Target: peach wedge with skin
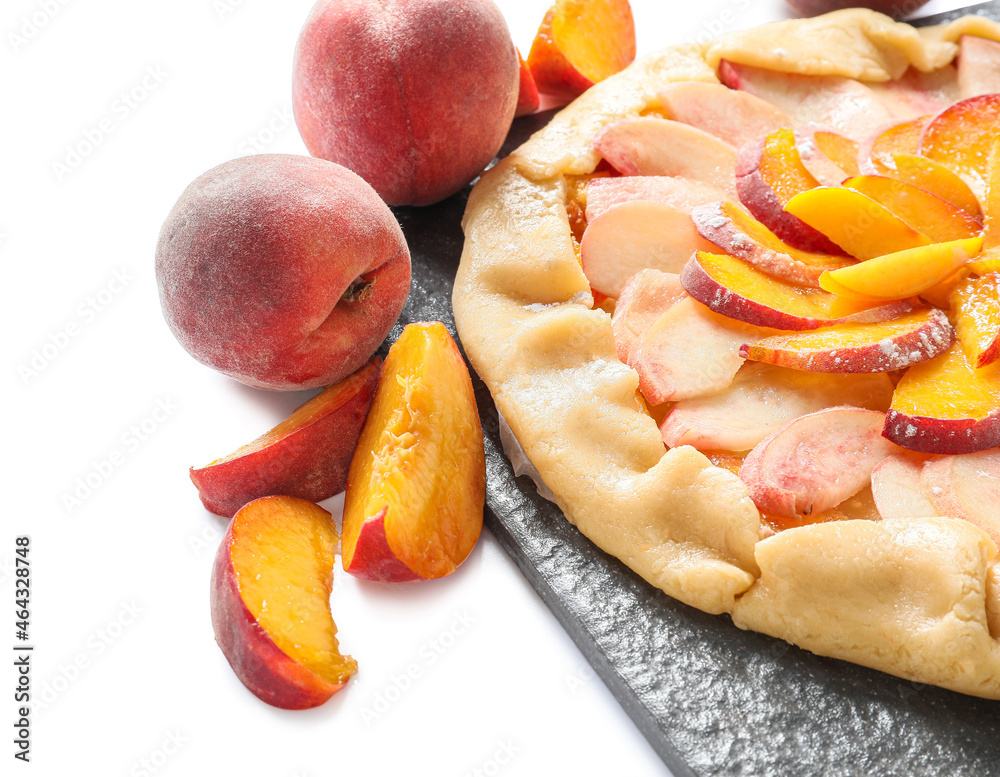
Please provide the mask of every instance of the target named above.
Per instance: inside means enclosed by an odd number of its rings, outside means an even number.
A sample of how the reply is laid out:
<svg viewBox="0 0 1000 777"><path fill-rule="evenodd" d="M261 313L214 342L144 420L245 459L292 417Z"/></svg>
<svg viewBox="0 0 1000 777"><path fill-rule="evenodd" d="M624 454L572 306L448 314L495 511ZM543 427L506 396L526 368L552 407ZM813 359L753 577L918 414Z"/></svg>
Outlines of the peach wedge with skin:
<svg viewBox="0 0 1000 777"><path fill-rule="evenodd" d="M460 352L443 324L437 322L408 324L386 357L376 396L353 457L345 497L342 546L344 570L356 576L374 581L397 582L439 578L454 572L475 546L481 531L485 497L485 463L483 438L470 375Z"/></svg>
<svg viewBox="0 0 1000 777"><path fill-rule="evenodd" d="M847 322L870 323L890 320L911 309L913 305L906 301L860 303L840 298L821 289L788 283L772 276L735 257L699 251L685 266L680 275L681 283L687 293L718 314L761 327L789 330L808 330Z"/></svg>
<svg viewBox="0 0 1000 777"><path fill-rule="evenodd" d="M1000 449L992 449L970 454L948 456L925 463L921 475L921 484L940 514L963 519L977 526L988 534L996 543L1000 544Z"/></svg>
<svg viewBox="0 0 1000 777"><path fill-rule="evenodd" d="M305 709L321 705L346 683L357 669L356 661L340 653L329 605L337 537L336 527L329 512L306 500L284 496L269 496L253 501L241 509L231 522L216 555L211 582L211 614L215 638L238 678L256 696L267 703L285 709Z"/></svg>
<svg viewBox="0 0 1000 777"><path fill-rule="evenodd" d="M586 219L589 223L616 204L638 200L656 201L689 212L696 206L725 199L725 194L719 189L687 178L670 176L635 175L593 178L586 184Z"/></svg>
<svg viewBox="0 0 1000 777"><path fill-rule="evenodd" d="M622 363L629 364L631 350L650 326L674 304L687 295L682 288L677 273L667 273L652 269L645 269L633 276L626 284L616 302L611 322L617 356Z"/></svg>
<svg viewBox="0 0 1000 777"><path fill-rule="evenodd" d="M924 453L947 454L971 453L1000 445L1000 376L997 363L976 371L969 363L961 347L956 342L942 355L909 368L896 386L883 433L886 438L907 449Z"/></svg>
<svg viewBox="0 0 1000 777"><path fill-rule="evenodd" d="M951 105L933 117L924 129L919 146L919 154L952 168L980 196L985 196L989 150L995 136L995 128L1000 120L1000 94L988 94L965 99Z"/></svg>
<svg viewBox="0 0 1000 777"><path fill-rule="evenodd" d="M745 92L730 89L724 85L697 81L680 81L666 86L658 94L659 103L668 118L695 127L737 147L758 137L791 124L791 119L782 111L766 101Z"/></svg>
<svg viewBox="0 0 1000 777"><path fill-rule="evenodd" d="M540 93L568 101L581 94L594 84L623 69L635 59L636 47L634 21L628 0L557 0L544 17L530 48L527 61Z"/></svg>
<svg viewBox="0 0 1000 777"><path fill-rule="evenodd" d="M275 494L294 496L316 502L329 498L344 490L351 458L375 392L381 359L375 355L367 364L346 378L327 388L295 410L289 417L265 434L223 458L203 467L190 469L190 476L206 509L216 514L231 517L245 504L260 497Z"/></svg>
<svg viewBox="0 0 1000 777"><path fill-rule="evenodd" d="M781 335L742 346L739 354L747 359L810 372L835 373L881 373L903 369L941 354L950 347L955 335L946 315L938 309L924 309L907 313L892 321L867 324L842 324L790 335Z"/></svg>
<svg viewBox="0 0 1000 777"><path fill-rule="evenodd" d="M965 265L981 251L982 236L927 245L887 254L847 267L824 273L820 278L820 286L832 293L864 299L887 300L910 298L932 289Z"/></svg>

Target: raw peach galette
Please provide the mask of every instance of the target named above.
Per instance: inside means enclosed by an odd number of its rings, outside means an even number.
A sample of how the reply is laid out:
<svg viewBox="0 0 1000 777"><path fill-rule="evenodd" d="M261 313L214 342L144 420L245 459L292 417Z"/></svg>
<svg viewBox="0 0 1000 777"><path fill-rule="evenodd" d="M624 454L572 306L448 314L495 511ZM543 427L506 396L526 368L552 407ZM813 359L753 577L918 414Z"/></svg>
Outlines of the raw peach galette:
<svg viewBox="0 0 1000 777"><path fill-rule="evenodd" d="M453 297L457 326L467 352L546 490L580 531L666 593L710 613L729 613L738 626L771 634L816 652L973 695L1000 698L1000 163L1000 27L977 16L920 31L870 11L849 10L730 34L706 46L679 46L649 56L592 88L482 178L470 196L464 223L466 242Z"/></svg>

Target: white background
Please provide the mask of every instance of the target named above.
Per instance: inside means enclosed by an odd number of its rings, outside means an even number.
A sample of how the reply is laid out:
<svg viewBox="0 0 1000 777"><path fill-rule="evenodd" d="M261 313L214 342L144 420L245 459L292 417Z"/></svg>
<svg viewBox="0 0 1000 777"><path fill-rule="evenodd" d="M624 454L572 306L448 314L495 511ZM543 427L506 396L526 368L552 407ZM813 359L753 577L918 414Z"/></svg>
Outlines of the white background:
<svg viewBox="0 0 1000 777"><path fill-rule="evenodd" d="M433 775L666 774L665 768L488 531L460 572L442 581L398 587L365 584L338 571L331 601L343 648L357 659L361 669L345 689L319 710L289 713L266 706L241 687L214 641L209 618L208 575L225 522L203 510L187 473L264 432L304 400L307 393L271 394L244 387L195 362L178 346L160 317L152 259L160 224L179 194L200 173L235 156L262 151L306 153L291 119L290 80L293 47L313 0L178 0L153 4L128 0L4 0L0 16L0 134L0 259L3 271L3 383L4 495L0 539L0 640L5 690L14 688L14 537L31 536L33 673L32 764L13 760L16 705L11 689L0 692L1 774L351 775L356 773ZM784 17L781 0L632 0L640 52ZM516 43L525 54L550 0L499 0ZM962 5L932 0L926 13ZM69 152L94 140L90 153ZM88 476L98 487L78 492ZM339 498L324 504L338 514Z"/></svg>

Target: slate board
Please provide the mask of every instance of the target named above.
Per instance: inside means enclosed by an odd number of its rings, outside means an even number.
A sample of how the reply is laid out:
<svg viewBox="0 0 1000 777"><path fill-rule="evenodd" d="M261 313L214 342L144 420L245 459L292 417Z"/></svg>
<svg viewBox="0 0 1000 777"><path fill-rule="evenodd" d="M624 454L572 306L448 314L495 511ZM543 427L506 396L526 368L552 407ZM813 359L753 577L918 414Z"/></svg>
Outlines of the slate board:
<svg viewBox="0 0 1000 777"><path fill-rule="evenodd" d="M515 478L501 447L496 410L486 385L473 376L485 436L488 473L486 523L675 777L722 775L781 775L832 777L841 775L976 776L1000 774L1000 704L898 679L848 663L816 656L769 637L736 628L728 616L711 616L670 599L581 536L553 504L539 497L529 478ZM455 333L450 296L464 241L460 225L469 188L443 202L426 208L394 208L409 243L413 264L413 285L407 306L389 341L394 341L405 323L440 319ZM505 156L552 116L548 113L517 119L501 155Z"/></svg>

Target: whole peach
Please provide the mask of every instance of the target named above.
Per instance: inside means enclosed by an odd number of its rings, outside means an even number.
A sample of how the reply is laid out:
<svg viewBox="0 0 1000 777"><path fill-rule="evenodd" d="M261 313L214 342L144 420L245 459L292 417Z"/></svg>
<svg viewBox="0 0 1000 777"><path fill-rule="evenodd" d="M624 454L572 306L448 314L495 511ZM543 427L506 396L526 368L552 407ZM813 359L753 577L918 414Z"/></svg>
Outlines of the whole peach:
<svg viewBox="0 0 1000 777"><path fill-rule="evenodd" d="M295 57L293 83L293 108L298 129L310 154L345 165L366 179L386 202L395 205L424 205L434 203L458 191L485 168L501 147L514 116L520 81L519 59L502 14L490 0L318 0L300 34Z"/></svg>
<svg viewBox="0 0 1000 777"><path fill-rule="evenodd" d="M162 226L156 253L156 274L163 313L178 341L194 358L247 385L274 390L304 389L330 385L363 365L383 341L402 311L409 291L410 259L404 236L392 213L368 184L349 170L327 161L295 155L257 155L229 161L201 175L184 191Z"/></svg>

